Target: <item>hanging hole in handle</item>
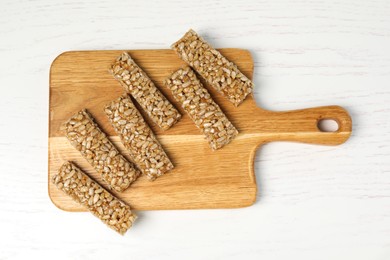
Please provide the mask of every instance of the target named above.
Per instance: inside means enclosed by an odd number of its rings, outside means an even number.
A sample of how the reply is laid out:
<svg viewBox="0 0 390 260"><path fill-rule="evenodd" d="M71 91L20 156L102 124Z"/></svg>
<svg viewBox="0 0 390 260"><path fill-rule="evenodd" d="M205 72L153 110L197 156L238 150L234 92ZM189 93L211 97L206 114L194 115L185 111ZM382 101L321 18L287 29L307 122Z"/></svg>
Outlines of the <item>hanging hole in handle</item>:
<svg viewBox="0 0 390 260"><path fill-rule="evenodd" d="M339 129L339 124L336 120L332 119L320 119L317 124L318 129L322 132L337 132Z"/></svg>

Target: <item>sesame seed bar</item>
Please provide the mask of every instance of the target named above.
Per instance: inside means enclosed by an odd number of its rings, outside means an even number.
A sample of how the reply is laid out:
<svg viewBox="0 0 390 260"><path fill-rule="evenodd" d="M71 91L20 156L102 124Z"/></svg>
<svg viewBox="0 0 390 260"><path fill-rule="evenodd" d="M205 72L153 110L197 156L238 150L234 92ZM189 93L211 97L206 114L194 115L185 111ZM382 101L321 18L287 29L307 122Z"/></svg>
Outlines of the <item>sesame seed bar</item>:
<svg viewBox="0 0 390 260"><path fill-rule="evenodd" d="M108 138L94 121L91 115L85 110L81 110L70 118L63 126L66 136L70 142L95 169L99 173L102 175L102 179L108 184L109 188L121 192L128 188L131 183L136 180L140 173L134 166L134 165L123 157Z"/></svg>
<svg viewBox="0 0 390 260"><path fill-rule="evenodd" d="M190 67L186 66L173 73L169 78L165 80L165 84L172 92L175 99L180 102L183 108L194 122L197 127L203 132L213 151L214 150L218 149L229 143L238 133L237 129L232 124L225 115L220 108L214 101Z"/></svg>
<svg viewBox="0 0 390 260"><path fill-rule="evenodd" d="M128 53L124 52L118 57L109 70L120 83L122 85L126 92L130 93L140 105L147 113L154 123L158 125L161 129L166 130L176 123L181 117L180 113L173 106L163 95L147 75L134 61Z"/></svg>
<svg viewBox="0 0 390 260"><path fill-rule="evenodd" d="M174 51L189 65L206 80L207 83L212 86L236 106L242 103L248 94L252 92L254 87L253 82L249 79L239 70L235 64L227 59L218 51L209 44L193 30L189 30L183 37L171 46Z"/></svg>
<svg viewBox="0 0 390 260"><path fill-rule="evenodd" d="M123 235L133 224L137 217L131 210L130 207L115 197L106 190L71 162L65 162L60 168L57 174L53 176L52 181L55 186L69 196L76 202L82 205L94 215L97 217L109 227Z"/></svg>
<svg viewBox="0 0 390 260"><path fill-rule="evenodd" d="M132 159L141 171L151 180L153 180L157 177L162 175L167 171L173 169L173 165L150 128L145 121L142 116L133 103L130 97L126 94L113 101L105 107L105 111L111 123L120 137L123 144L126 147L130 154Z"/></svg>

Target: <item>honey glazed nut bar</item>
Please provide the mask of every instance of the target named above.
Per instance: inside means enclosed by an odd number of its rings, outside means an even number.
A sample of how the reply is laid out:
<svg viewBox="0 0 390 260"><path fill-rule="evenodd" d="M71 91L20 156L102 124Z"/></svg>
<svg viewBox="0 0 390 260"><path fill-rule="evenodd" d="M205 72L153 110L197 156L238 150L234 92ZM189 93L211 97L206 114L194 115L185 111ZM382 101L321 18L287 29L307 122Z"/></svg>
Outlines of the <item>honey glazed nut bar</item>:
<svg viewBox="0 0 390 260"><path fill-rule="evenodd" d="M147 75L134 61L128 53L123 52L112 65L109 70L113 75L121 84L125 90L127 92L133 96L137 102L143 108L154 123L158 125L161 129L166 130L176 123L181 117L180 113L174 107L157 88L155 85Z"/></svg>
<svg viewBox="0 0 390 260"><path fill-rule="evenodd" d="M213 100L207 90L203 86L200 81L196 76L194 72L190 67L186 66L173 73L169 78L165 80L165 84L172 92L175 99L180 102L183 108L194 122L197 127L203 132L211 147L214 150L218 149L229 143L238 133L237 129L232 124L225 115L217 104Z"/></svg>
<svg viewBox="0 0 390 260"><path fill-rule="evenodd" d="M189 65L206 80L207 83L212 86L236 106L242 103L248 94L252 92L254 86L251 80L246 77L237 67L233 62L231 62L209 44L193 30L189 30L182 38L171 46L174 51Z"/></svg>
<svg viewBox="0 0 390 260"><path fill-rule="evenodd" d="M108 185L112 189L121 192L128 188L130 184L136 180L140 173L134 166L134 165L122 156L107 137L93 120L92 116L85 110L81 110L69 119L62 127L66 136L74 148L76 148L89 163L94 167L97 172L101 174L102 178Z"/></svg>
<svg viewBox="0 0 390 260"><path fill-rule="evenodd" d="M52 181L56 187L72 198L72 199L86 208L108 226L122 235L130 228L137 217L131 210L130 207L115 197L93 180L76 166L70 162L65 162L60 168L57 174L52 177Z"/></svg>
<svg viewBox="0 0 390 260"><path fill-rule="evenodd" d="M152 180L170 170L174 167L157 139L150 128L145 121L140 113L137 109L129 96L126 94L120 97L106 106L105 111L111 123L120 137L123 144L129 152L132 159L141 171L144 174L151 180Z"/></svg>

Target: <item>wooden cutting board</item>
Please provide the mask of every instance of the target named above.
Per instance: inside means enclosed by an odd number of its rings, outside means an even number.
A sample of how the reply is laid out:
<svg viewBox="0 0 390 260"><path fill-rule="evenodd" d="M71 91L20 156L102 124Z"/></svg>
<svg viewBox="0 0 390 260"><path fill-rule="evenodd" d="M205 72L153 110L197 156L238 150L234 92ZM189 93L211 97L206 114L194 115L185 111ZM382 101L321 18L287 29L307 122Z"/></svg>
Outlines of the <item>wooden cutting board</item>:
<svg viewBox="0 0 390 260"><path fill-rule="evenodd" d="M212 96L240 132L237 138L224 148L213 152L200 132L162 83L169 74L184 64L172 50L134 50L129 52L134 59L146 72L171 102L179 109L183 116L175 126L164 132L157 127L145 116L176 168L152 183L142 176L126 191L116 195L137 210L223 208L232 208L250 206L255 202L257 190L254 169L254 157L259 146L267 142L276 141L292 141L328 145L337 145L346 141L351 134L352 122L347 112L339 106L331 106L284 112L272 112L257 107L253 98L249 97L237 108L219 94L213 88L207 87ZM122 94L122 87L107 71L109 65L123 51L73 51L61 54L53 61L50 72L49 159L49 195L55 206L68 211L83 211L84 209L67 197L51 183L51 176L56 173L62 163L67 160L72 160L101 184L101 178L70 144L59 129L61 124L80 109L85 108L94 116L97 122L124 155L128 157L103 111L105 105ZM245 75L252 79L254 64L249 51L241 49L220 49L221 53L236 64ZM338 121L339 129L335 132L321 132L317 125L319 120L328 118Z"/></svg>

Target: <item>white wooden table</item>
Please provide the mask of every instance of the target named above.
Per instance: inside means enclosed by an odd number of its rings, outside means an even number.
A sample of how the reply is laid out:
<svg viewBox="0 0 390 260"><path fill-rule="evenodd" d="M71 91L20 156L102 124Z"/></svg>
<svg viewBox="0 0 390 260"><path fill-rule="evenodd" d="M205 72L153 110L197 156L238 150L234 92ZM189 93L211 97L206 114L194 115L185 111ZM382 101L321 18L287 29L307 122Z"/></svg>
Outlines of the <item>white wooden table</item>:
<svg viewBox="0 0 390 260"><path fill-rule="evenodd" d="M86 3L79 1L27 1L1 0L0 5L0 106L1 116L0 155L1 169L0 192L0 259L121 259L264 259L390 259L390 4L389 0L311 1L291 0L237 1L119 1L97 0ZM272 143L261 148L256 160L256 173L260 191L256 204L248 208L228 210L160 211L139 212L140 217L134 228L122 238L87 213L70 213L59 210L50 201L47 191L48 81L50 64L57 55L67 50L167 48L189 28L194 28L217 47L238 47L250 49L255 59L255 95L259 105L268 109L283 110L337 104L346 107L353 117L353 135L346 144L335 147L328 147L289 143Z"/></svg>

